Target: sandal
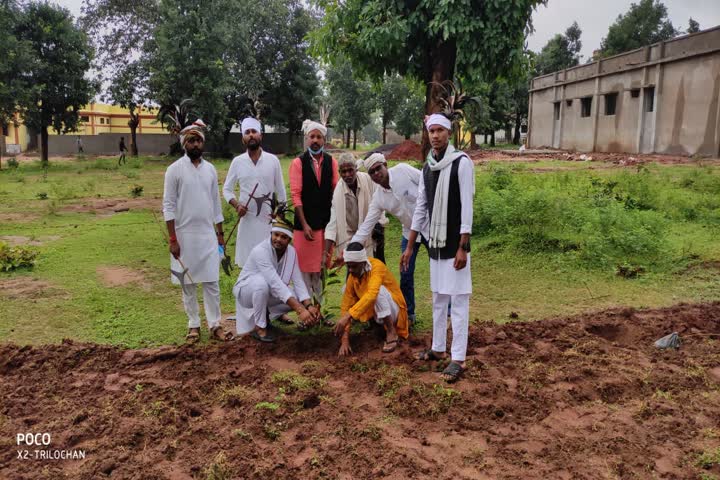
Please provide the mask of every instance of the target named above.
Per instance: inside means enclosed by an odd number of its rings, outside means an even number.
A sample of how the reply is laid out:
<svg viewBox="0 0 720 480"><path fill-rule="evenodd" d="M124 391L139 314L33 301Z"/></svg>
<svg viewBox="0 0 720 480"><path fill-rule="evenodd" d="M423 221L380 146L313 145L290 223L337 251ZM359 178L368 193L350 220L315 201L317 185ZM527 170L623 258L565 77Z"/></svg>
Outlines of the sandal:
<svg viewBox="0 0 720 480"><path fill-rule="evenodd" d="M448 383L453 383L457 381L461 376L465 369L457 362L451 361L442 373L443 379Z"/></svg>
<svg viewBox="0 0 720 480"><path fill-rule="evenodd" d="M210 330L211 334L211 340L221 341L225 342L234 340L234 335L229 331L225 331L222 326L218 326L214 327Z"/></svg>
<svg viewBox="0 0 720 480"><path fill-rule="evenodd" d="M260 335L257 330L256 330L251 333L251 337L258 341L262 343L274 343L275 341L275 337L268 333L266 333L265 337Z"/></svg>
<svg viewBox="0 0 720 480"><path fill-rule="evenodd" d="M394 339L396 340L386 341L383 346L382 351L384 353L390 353L394 351L397 347L398 343L398 339Z"/></svg>
<svg viewBox="0 0 720 480"><path fill-rule="evenodd" d="M440 361L445 359L445 357L442 357L436 352L431 349L427 349L420 352L416 357L417 360L426 361Z"/></svg>
<svg viewBox="0 0 720 480"><path fill-rule="evenodd" d="M282 323L289 325L291 325L295 323L287 314L284 314L279 317L276 320Z"/></svg>
<svg viewBox="0 0 720 480"><path fill-rule="evenodd" d="M200 329L198 328L190 328L188 333L186 336L186 343L189 344L193 344L197 343L200 339Z"/></svg>

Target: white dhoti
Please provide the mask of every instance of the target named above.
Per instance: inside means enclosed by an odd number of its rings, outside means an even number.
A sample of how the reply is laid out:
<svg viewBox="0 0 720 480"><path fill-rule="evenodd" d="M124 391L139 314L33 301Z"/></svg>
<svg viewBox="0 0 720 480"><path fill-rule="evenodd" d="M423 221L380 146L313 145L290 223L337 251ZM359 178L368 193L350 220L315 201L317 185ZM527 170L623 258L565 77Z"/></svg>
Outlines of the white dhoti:
<svg viewBox="0 0 720 480"><path fill-rule="evenodd" d="M267 316L269 311L269 318L273 320L291 311L290 307L280 299L272 295L270 286L259 278L256 282L243 285L237 285L232 289L236 300L236 310L239 312L244 309L251 313L252 325L264 329L267 327ZM253 328L244 328L245 332L240 332L240 327L238 327L238 333L246 333ZM298 293L293 290L293 296L298 297Z"/></svg>
<svg viewBox="0 0 720 480"><path fill-rule="evenodd" d="M389 316L392 320L393 324L397 324L398 316L400 311L399 307L392 297L392 296L385 286L381 286L374 307L376 323L383 324L383 319Z"/></svg>
<svg viewBox="0 0 720 480"><path fill-rule="evenodd" d="M214 282L205 282L198 284L185 283L182 288L182 293L184 308L188 318L188 328L200 328L201 324L199 313L199 306L197 298L197 287L202 284L203 294L203 303L209 330L218 326L221 318L219 281Z"/></svg>
<svg viewBox="0 0 720 480"><path fill-rule="evenodd" d="M469 302L472 291L471 264L471 257L468 252L466 267L460 270L454 270L454 259L430 260L430 267L431 287L433 298L433 331L432 350L438 352L445 352L447 348L447 319L448 307L450 303L452 333L451 360L459 362L465 361L466 356L469 325Z"/></svg>

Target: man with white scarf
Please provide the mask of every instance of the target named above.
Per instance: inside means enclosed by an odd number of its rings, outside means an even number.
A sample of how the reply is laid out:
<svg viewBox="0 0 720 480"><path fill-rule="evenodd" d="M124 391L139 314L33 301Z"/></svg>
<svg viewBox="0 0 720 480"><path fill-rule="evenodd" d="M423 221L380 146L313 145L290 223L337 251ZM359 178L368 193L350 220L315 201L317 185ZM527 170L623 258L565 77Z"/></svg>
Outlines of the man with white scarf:
<svg viewBox="0 0 720 480"><path fill-rule="evenodd" d="M370 202L377 187L372 181L367 173L357 171L355 156L351 153L347 152L341 154L338 161L339 173L342 181L338 182L333 193L330 220L325 230L325 244L323 254L323 263L327 266L342 262L342 252L366 217ZM367 238L364 243L368 257L374 257L374 243L371 238ZM336 262L331 262L330 255L334 248L339 254ZM387 219L383 216L378 220L382 225L387 224Z"/></svg>
<svg viewBox="0 0 720 480"><path fill-rule="evenodd" d="M292 227L279 219L272 223L270 236L252 249L233 289L233 294L236 300L236 309L244 308L251 309L254 326L251 336L260 342L271 343L275 341L275 337L268 332L268 319L276 319L292 310L296 312L302 325L309 326L316 322L319 316L318 308L313 306L298 264L298 257L294 248L290 244L293 234Z"/></svg>
<svg viewBox="0 0 720 480"><path fill-rule="evenodd" d="M364 165L373 182L378 185L369 206L367 216L353 237L351 241L365 243L372 233L374 225L388 212L395 216L400 222L402 226L401 252L404 252L407 246L417 199L418 188L421 180L421 171L405 163L400 163L388 169L386 158L380 153L374 153L365 160ZM408 314L411 326L415 321L415 305L414 282L415 261L419 248L414 248L412 256L409 260L407 270L400 270L400 286L407 304ZM419 227L420 234L417 238L417 242L427 246L428 230L428 221Z"/></svg>
<svg viewBox="0 0 720 480"><path fill-rule="evenodd" d="M242 141L246 147L246 152L234 158L229 168L223 188L223 197L237 211L240 221L238 227L234 262L242 268L251 251L256 245L269 237L271 225L271 207L267 201L254 200L250 197L251 193L255 199L270 199L275 193L279 202L286 202L286 194L281 165L278 157L262 149L262 126L258 120L248 117L241 122ZM235 195L236 186L239 186L239 196Z"/></svg>
<svg viewBox="0 0 720 480"><path fill-rule="evenodd" d="M200 323L197 289L198 285L202 285L204 307L211 338L224 341L233 339L232 333L224 331L220 324L221 317L219 279L220 254L219 247L224 247L223 228L223 218L219 196L217 172L213 165L202 158L205 137L204 133L205 125L201 120L197 120L180 131L180 142L186 154L167 168L164 181L163 212L169 234L172 278L173 283L182 285L183 302L188 319L189 330L186 339L188 343L196 343L200 338Z"/></svg>
<svg viewBox="0 0 720 480"><path fill-rule="evenodd" d="M470 239L473 217L474 177L473 163L464 152L455 149L449 142L452 127L449 119L440 114L433 114L426 118L425 124L429 135L431 146L422 174L408 245L401 259L401 269L407 268L415 245L415 240L422 226L430 218L429 241L431 289L433 298L433 333L432 348L419 353L418 359L428 361L446 358L447 313L448 305L451 301L451 319L453 336L451 350L451 361L441 376L447 381L452 383L460 377L465 367L469 322L469 303L472 286L470 263Z"/></svg>

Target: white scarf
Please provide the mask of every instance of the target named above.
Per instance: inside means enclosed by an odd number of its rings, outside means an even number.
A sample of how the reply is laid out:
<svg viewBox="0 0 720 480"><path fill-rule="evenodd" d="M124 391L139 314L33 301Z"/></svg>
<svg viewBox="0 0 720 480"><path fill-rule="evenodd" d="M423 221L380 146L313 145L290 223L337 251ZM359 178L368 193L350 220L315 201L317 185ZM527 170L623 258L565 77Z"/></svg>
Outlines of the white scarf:
<svg viewBox="0 0 720 480"><path fill-rule="evenodd" d="M351 238L347 236L345 194L351 191L349 186L341 179L333 193L333 197L332 201L335 208L336 228L335 234L336 246L337 249L344 248ZM362 224L367 213L372 196L372 181L367 173L361 172L357 172L357 177L358 189L357 193L358 205L358 227ZM369 249L372 245L372 241L368 241L365 246Z"/></svg>
<svg viewBox="0 0 720 480"><path fill-rule="evenodd" d="M447 224L449 200L449 188L452 168L450 168L455 160L465 155L462 151L456 150L453 146L449 144L442 159L437 162L432 155L432 150L428 153L427 160L427 164L431 171L440 171L439 179L435 188L435 192L429 234L430 235L429 244L431 248L445 248L447 240Z"/></svg>

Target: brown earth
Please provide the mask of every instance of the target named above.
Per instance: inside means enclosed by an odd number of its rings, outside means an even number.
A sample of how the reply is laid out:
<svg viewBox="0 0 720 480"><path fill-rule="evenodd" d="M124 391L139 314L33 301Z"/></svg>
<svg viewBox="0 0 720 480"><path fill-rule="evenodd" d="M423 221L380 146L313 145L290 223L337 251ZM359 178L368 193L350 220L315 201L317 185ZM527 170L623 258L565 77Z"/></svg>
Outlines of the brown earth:
<svg viewBox="0 0 720 480"><path fill-rule="evenodd" d="M44 298L65 295L65 292L59 289L48 282L36 279L24 277L15 278L0 280L0 298L4 297L11 299L27 299Z"/></svg>
<svg viewBox="0 0 720 480"><path fill-rule="evenodd" d="M104 285L110 287L124 286L133 283L138 284L149 289L149 285L146 281L145 277L142 272L119 266L98 266L96 272Z"/></svg>
<svg viewBox="0 0 720 480"><path fill-rule="evenodd" d="M46 236L41 237L34 239L25 236L9 235L0 236L0 240L7 243L12 246L16 246L20 245L27 246L27 245L34 246L41 246L47 242L54 241L60 239L61 237L56 235Z"/></svg>
<svg viewBox="0 0 720 480"><path fill-rule="evenodd" d="M27 479L161 479L226 478L287 479L310 478L370 479L378 478L491 479L518 478L567 479L631 478L696 479L703 473L720 475L718 463L702 471L697 463L700 454L720 448L720 306L720 302L652 310L617 309L562 319L500 325L485 323L470 329L468 373L451 391L440 383L433 367L413 360L411 354L429 341L428 337L416 338L391 355L380 354L378 338L371 331L353 336L354 357L346 361L335 358L337 342L326 333L312 336L282 335L276 345L260 345L247 338L221 345L127 350L110 346L69 342L39 347L0 345L0 478ZM20 432L48 432L53 436L48 449L85 450L85 460L17 460L15 435ZM679 351L660 351L653 346L654 340L676 330L684 341Z"/></svg>
<svg viewBox="0 0 720 480"><path fill-rule="evenodd" d="M423 160L421 145L411 140L406 140L397 146L389 153L384 156L390 160L409 160L411 159L421 161Z"/></svg>
<svg viewBox="0 0 720 480"><path fill-rule="evenodd" d="M121 212L132 210L150 209L157 211L161 211L162 200L159 198L134 198L130 199L126 198L106 199L88 198L84 198L81 202L65 205L59 209L64 212L87 213L94 213L100 216L109 216Z"/></svg>
<svg viewBox="0 0 720 480"><path fill-rule="evenodd" d="M27 223L35 220L40 217L38 214L26 213L5 213L0 215L0 223Z"/></svg>

